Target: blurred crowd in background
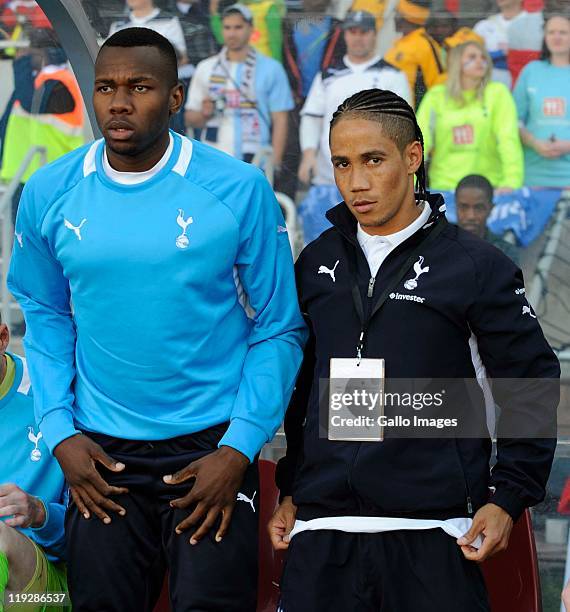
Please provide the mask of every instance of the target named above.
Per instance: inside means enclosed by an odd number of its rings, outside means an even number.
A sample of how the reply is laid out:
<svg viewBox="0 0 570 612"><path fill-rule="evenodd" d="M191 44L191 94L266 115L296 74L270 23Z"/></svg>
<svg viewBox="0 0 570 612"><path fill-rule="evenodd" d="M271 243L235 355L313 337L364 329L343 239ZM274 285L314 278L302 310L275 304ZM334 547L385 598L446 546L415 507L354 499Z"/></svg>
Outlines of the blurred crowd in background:
<svg viewBox="0 0 570 612"><path fill-rule="evenodd" d="M487 178L499 194L523 187L567 187L570 183L570 0L499 0L245 0L239 4L224 0L83 0L83 6L101 41L124 27L139 26L155 29L171 41L179 57L179 75L187 90L185 110L172 119L172 128L202 140L234 156L270 169L277 189L319 215L338 201L328 149L328 123L339 102L359 90L372 87L392 89L416 108L424 136L430 189L452 191L465 175L476 174ZM33 0L0 0L0 38L4 40L3 56L14 60L14 91L0 121L1 177L7 181L15 174L30 144L47 143L49 160L80 144L83 113L80 95L64 53L45 15ZM33 109L36 126L28 141L21 137ZM22 181L35 169L32 164Z"/></svg>
<svg viewBox="0 0 570 612"><path fill-rule="evenodd" d="M172 118L172 128L263 168L278 192L290 198L304 227L305 244L327 227L324 212L341 200L334 181L328 145L328 125L334 111L345 98L360 90L376 87L395 91L415 108L423 132L430 190L444 192L453 205L456 186L467 175L483 176L493 187L496 199L525 187L565 189L570 183L570 0L245 0L237 5L231 0L82 0L83 7L100 41L122 29L134 26L152 28L171 40L179 59L179 76L186 90L185 109ZM0 118L0 180L11 181L33 145L46 148L48 162L83 143L85 118L81 94L63 50L46 16L33 0L0 0L0 38L2 58L13 60L13 90ZM38 157L25 170L13 199L14 215L23 185L40 162ZM523 247L530 239L521 234L515 237Z"/></svg>

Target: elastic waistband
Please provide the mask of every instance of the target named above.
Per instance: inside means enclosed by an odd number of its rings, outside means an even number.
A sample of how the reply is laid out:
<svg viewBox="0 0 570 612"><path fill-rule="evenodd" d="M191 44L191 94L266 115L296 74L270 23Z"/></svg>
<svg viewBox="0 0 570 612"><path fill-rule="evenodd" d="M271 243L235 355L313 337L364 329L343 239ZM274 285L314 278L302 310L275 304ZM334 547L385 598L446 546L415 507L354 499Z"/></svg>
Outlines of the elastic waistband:
<svg viewBox="0 0 570 612"><path fill-rule="evenodd" d="M289 535L290 539L305 531L331 530L349 533L362 533L375 534L396 531L412 531L441 529L450 536L457 539L463 536L472 526L472 519L463 517L444 520L433 520L368 516L344 516L342 517L332 517L316 519L309 521L296 520L294 527ZM471 545L478 549L482 544L482 540L479 535Z"/></svg>
<svg viewBox="0 0 570 612"><path fill-rule="evenodd" d="M81 430L82 434L87 436L106 450L111 449L115 452L135 453L140 449L148 450L150 447L158 452L163 449L167 453L185 451L207 451L216 450L219 442L229 426L229 422L224 422L199 431L167 439L154 439L150 438L146 440L120 438L102 433L85 430Z"/></svg>

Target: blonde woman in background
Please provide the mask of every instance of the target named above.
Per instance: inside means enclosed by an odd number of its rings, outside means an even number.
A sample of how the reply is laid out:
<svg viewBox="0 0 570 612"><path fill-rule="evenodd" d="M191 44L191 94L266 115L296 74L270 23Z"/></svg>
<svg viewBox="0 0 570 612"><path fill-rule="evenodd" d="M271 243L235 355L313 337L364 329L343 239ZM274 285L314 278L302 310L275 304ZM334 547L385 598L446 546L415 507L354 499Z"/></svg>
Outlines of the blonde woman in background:
<svg viewBox="0 0 570 612"><path fill-rule="evenodd" d="M492 69L491 58L483 45L477 42L468 42L451 49L448 58L448 78L446 83L434 86L425 94L417 114L418 122L423 133L425 156L429 163L428 177L431 188L441 190L454 190L461 178L469 174L479 174L485 176L500 192L521 187L523 183L523 154L518 132L517 113L511 93L504 84L490 81Z"/></svg>

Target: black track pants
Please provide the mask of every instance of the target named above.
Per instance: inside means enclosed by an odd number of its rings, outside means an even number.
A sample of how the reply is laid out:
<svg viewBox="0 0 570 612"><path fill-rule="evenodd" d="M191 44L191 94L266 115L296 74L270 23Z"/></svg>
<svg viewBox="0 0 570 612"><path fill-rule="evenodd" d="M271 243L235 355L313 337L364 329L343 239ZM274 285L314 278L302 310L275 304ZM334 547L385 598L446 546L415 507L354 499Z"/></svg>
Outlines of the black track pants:
<svg viewBox="0 0 570 612"><path fill-rule="evenodd" d="M66 515L68 578L74 612L144 612L152 609L161 588L165 570L169 571L169 588L173 612L255 612L257 594L258 514L259 489L257 463L249 467L240 491L248 499L237 501L229 530L221 543L215 543L215 528L194 547L189 542L191 530L178 535L174 532L175 526L193 510L172 509L169 501L188 493L190 483L170 486L161 481L164 475L173 473L215 449L225 429L225 425L194 434L164 441L144 442L118 439L98 434L87 434L112 457L126 464L126 469L119 474L97 467L110 485L128 487L129 494L114 498L128 511L124 518L111 513L112 523L106 526L98 518L84 519L72 501Z"/></svg>
<svg viewBox="0 0 570 612"><path fill-rule="evenodd" d="M291 542L281 584L281 601L279 610L283 612L490 612L486 591L482 575L476 563L465 560L454 539L440 529L422 531L396 531L377 534L357 534L326 530L301 532Z"/></svg>

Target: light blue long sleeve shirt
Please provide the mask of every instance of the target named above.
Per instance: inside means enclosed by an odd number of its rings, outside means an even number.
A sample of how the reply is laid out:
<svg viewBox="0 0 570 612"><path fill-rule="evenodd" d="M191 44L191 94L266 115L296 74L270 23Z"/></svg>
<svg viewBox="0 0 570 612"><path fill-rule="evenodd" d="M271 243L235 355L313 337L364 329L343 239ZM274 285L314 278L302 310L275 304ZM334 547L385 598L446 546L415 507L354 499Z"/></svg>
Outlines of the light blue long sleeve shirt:
<svg viewBox="0 0 570 612"><path fill-rule="evenodd" d="M223 422L231 422L220 443L237 449L251 460L280 426L300 364L306 332L297 304L292 257L282 214L268 182L259 170L202 144L172 133L174 145L168 162L155 176L137 186L114 183L101 166L105 142L98 141L67 155L37 172L24 188L16 224L16 236L8 284L24 311L27 327L24 341L34 390L37 419L50 449L80 429L125 439L160 440L190 434Z"/></svg>
<svg viewBox="0 0 570 612"><path fill-rule="evenodd" d="M29 537L43 549L49 559L53 561L62 559L64 554L64 520L67 497L67 493L63 474L56 459L51 456L42 435L35 422L33 399L25 360L10 353L15 365L15 375L13 383L9 391L0 401L0 484L14 484L29 494L41 499L46 510L46 519L43 525L37 528L21 528L20 531ZM9 517L0 517L1 521Z"/></svg>

